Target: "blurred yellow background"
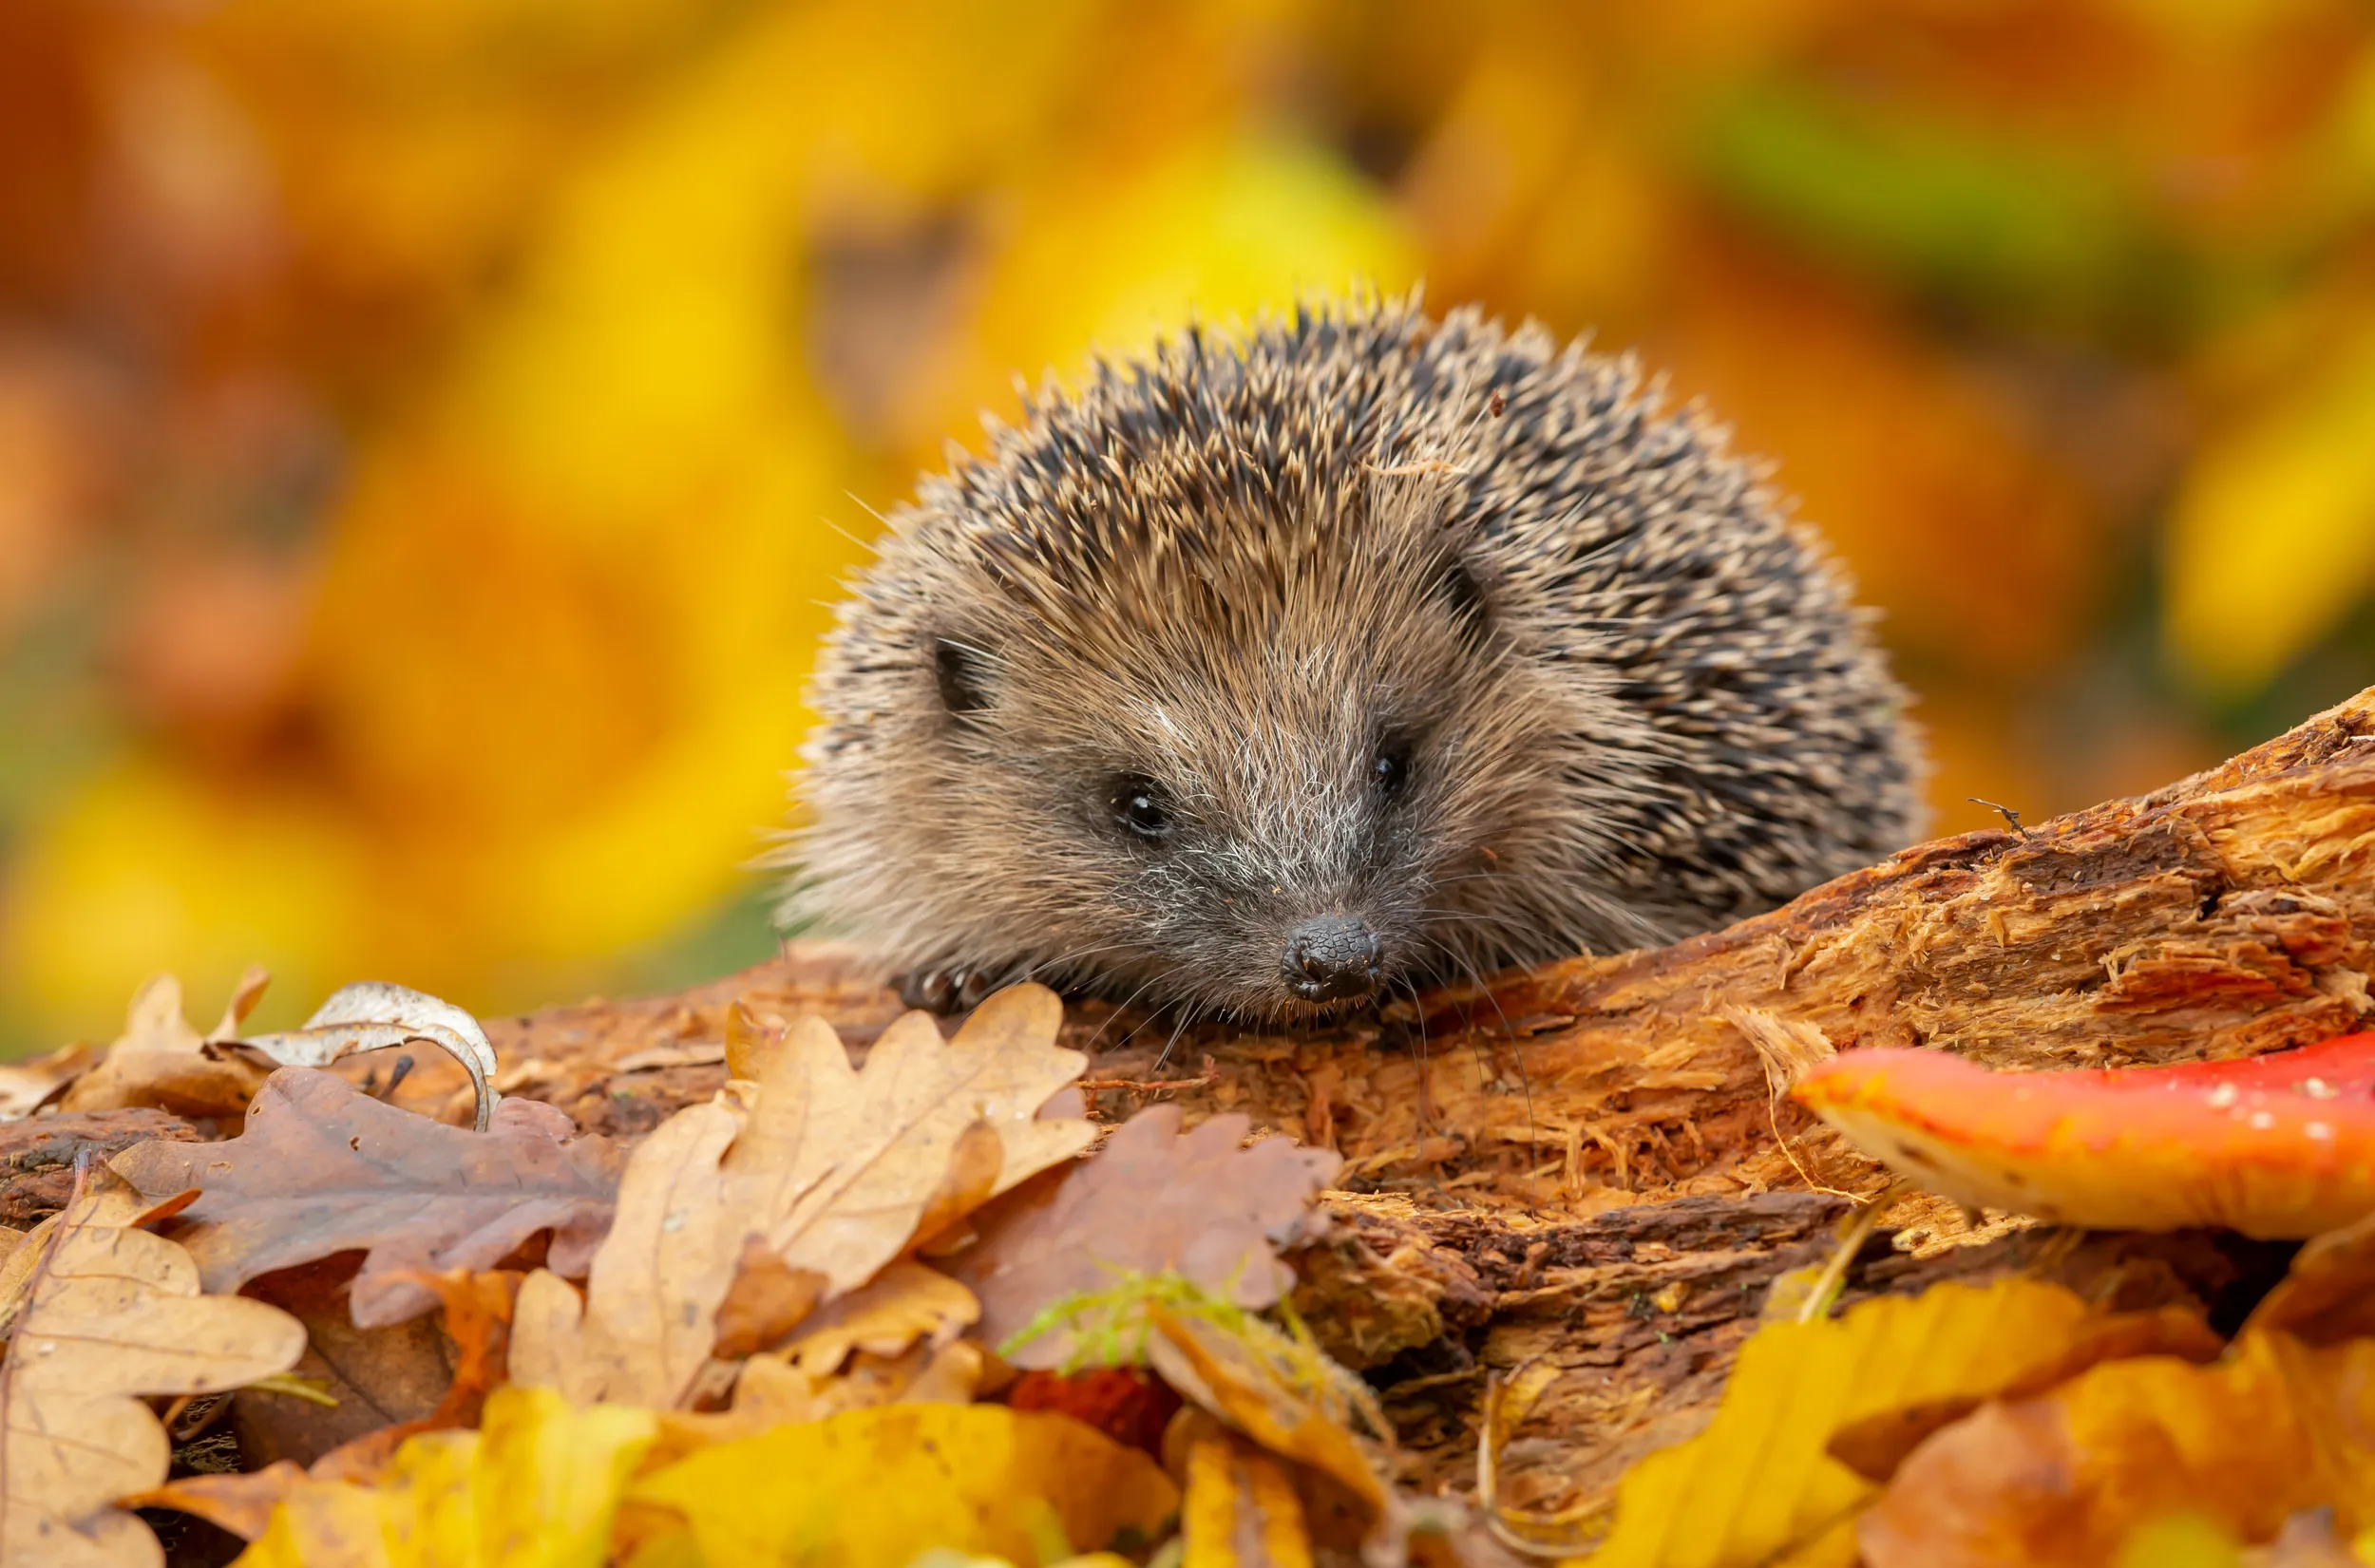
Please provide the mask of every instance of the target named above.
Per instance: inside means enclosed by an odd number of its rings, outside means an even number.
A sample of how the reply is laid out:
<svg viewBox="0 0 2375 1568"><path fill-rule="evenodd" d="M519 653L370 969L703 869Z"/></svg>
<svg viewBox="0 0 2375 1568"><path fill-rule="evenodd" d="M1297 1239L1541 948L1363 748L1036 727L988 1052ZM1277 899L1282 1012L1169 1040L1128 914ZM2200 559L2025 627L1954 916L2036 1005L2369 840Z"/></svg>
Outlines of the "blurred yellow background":
<svg viewBox="0 0 2375 1568"><path fill-rule="evenodd" d="M421 985L482 1012L706 977L770 951L762 888L743 867L780 815L810 648L873 520L1025 373L1077 371L1092 345L1128 350L1194 310L1221 318L1363 277L1632 346L1731 421L1853 565L1935 737L1939 831L1983 825L1975 793L2043 815L2175 778L2375 679L2375 22L2357 0L1679 0L1628 6L689 0L86 0L0 6L0 1049L107 1037L140 977L176 968L207 1013L251 958L276 970L268 1024L364 975Z"/></svg>

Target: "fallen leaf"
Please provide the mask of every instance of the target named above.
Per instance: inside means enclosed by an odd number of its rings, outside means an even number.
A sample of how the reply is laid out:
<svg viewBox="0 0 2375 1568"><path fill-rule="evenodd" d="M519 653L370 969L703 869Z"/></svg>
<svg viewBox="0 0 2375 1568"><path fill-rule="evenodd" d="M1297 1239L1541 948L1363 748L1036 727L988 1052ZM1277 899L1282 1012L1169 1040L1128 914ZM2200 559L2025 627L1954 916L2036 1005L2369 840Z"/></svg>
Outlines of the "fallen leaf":
<svg viewBox="0 0 2375 1568"><path fill-rule="evenodd" d="M513 1345L513 1376L584 1400L605 1398L669 1409L687 1402L718 1343L718 1315L756 1235L787 1280L804 1273L823 1276L828 1297L859 1288L919 1240L918 1225L960 1219L967 1191L984 1198L1078 1152L1096 1133L1086 1121L1041 1119L1037 1111L1077 1074L1086 1058L1054 1046L1061 1004L1046 988L1022 985L992 996L947 1043L925 1013L907 1013L875 1041L863 1071L855 1071L832 1029L811 1016L792 1027L779 1048L755 1062L756 1082L736 1082L713 1103L680 1111L633 1153L620 1186L618 1216L592 1266L584 1298L541 1270L522 1289ZM998 1140L998 1176L984 1187L979 1179L976 1127L987 1124Z"/></svg>
<svg viewBox="0 0 2375 1568"><path fill-rule="evenodd" d="M723 1030L722 1057L731 1079L756 1081L762 1060L780 1049L787 1027L783 1019L770 1015L762 1016L746 1001L738 999L730 1006Z"/></svg>
<svg viewBox="0 0 2375 1568"><path fill-rule="evenodd" d="M952 1260L950 1270L980 1297L982 1335L1001 1347L1064 1296L1108 1288L1124 1275L1172 1272L1249 1310L1272 1306L1294 1283L1293 1274L1275 1253L1305 1237L1315 1223L1313 1201L1342 1162L1337 1154L1270 1138L1244 1147L1248 1118L1236 1113L1215 1116L1182 1137L1180 1107L1162 1104L1143 1110L1112 1134L1095 1158L1065 1173L1059 1184L1036 1184L976 1217L979 1242ZM1060 1329L1015 1348L1009 1358L1025 1368L1059 1366L1074 1353L1072 1335Z"/></svg>
<svg viewBox="0 0 2375 1568"><path fill-rule="evenodd" d="M2213 1362L2226 1350L2226 1343L2195 1310L2172 1306L2147 1311L2113 1313L2082 1323L2057 1353L2033 1363L1985 1397L2012 1401L2046 1390L2102 1362L2152 1355L2175 1356L2197 1364ZM1916 1406L1889 1410L1839 1427L1826 1445L1826 1452L1870 1482L1886 1483L1904 1460L1928 1435L1953 1424L1985 1402L1980 1394L1967 1393Z"/></svg>
<svg viewBox="0 0 2375 1568"><path fill-rule="evenodd" d="M243 1458L255 1465L287 1459L309 1468L340 1449L366 1443L390 1426L429 1417L448 1393L456 1369L454 1349L433 1316L425 1315L384 1328L357 1329L352 1322L349 1290L357 1259L348 1253L314 1264L274 1272L251 1283L242 1293L280 1308L298 1319L308 1332L308 1349L294 1370L301 1376L319 1379L337 1404L328 1409L294 1399L255 1397L245 1390L235 1397L230 1417Z"/></svg>
<svg viewBox="0 0 2375 1568"><path fill-rule="evenodd" d="M198 1474L169 1479L158 1486L120 1499L122 1506L168 1508L191 1514L248 1541L256 1539L268 1526L274 1513L308 1477L308 1470L293 1462L281 1459L256 1471L220 1474Z"/></svg>
<svg viewBox="0 0 2375 1568"><path fill-rule="evenodd" d="M269 1073L251 1060L227 1052L190 1027L183 1016L182 989L177 977L162 973L142 984L128 1006L124 1034L109 1046L99 1061L67 1087L59 1103L69 1112L148 1106L193 1118L240 1114ZM251 971L227 1008L223 1032L234 1032L260 984L260 972Z"/></svg>
<svg viewBox="0 0 2375 1568"><path fill-rule="evenodd" d="M2348 1226L2309 1239L2294 1256L2284 1277L2256 1304L2245 1325L2245 1331L2279 1331L2310 1345L2327 1345L2362 1337L2375 1338L2375 1215Z"/></svg>
<svg viewBox="0 0 2375 1568"><path fill-rule="evenodd" d="M307 1479L295 1482L254 1544L237 1560L240 1568L597 1568L608 1559L612 1524L627 1478L655 1441L657 1426L652 1412L616 1405L578 1409L552 1390L511 1388L488 1397L481 1430L439 1430L413 1436L394 1454L384 1476L371 1485Z"/></svg>
<svg viewBox="0 0 2375 1568"><path fill-rule="evenodd" d="M1715 1417L1700 1435L1636 1463L1618 1484L1613 1524L1591 1557L1597 1568L1747 1568L1814 1539L1877 1494L1877 1488L1825 1452L1828 1442L1840 1429L1887 1412L1994 1393L2034 1367L2055 1361L2097 1320L2084 1302L2062 1287L2014 1275L1980 1288L1947 1282L1914 1296L1890 1296L1859 1304L1838 1318L1766 1325L1742 1347Z"/></svg>
<svg viewBox="0 0 2375 1568"><path fill-rule="evenodd" d="M852 1351L861 1351L881 1357L897 1356L922 1339L939 1348L978 1319L979 1305L965 1286L931 1268L911 1260L893 1262L864 1287L836 1300L801 1326L798 1335L782 1353L813 1378L834 1373Z"/></svg>
<svg viewBox="0 0 2375 1568"><path fill-rule="evenodd" d="M434 1044L453 1057L469 1075L475 1094L475 1130L488 1131L497 1100L490 1083L499 1068L493 1048L478 1021L464 1010L426 993L385 982L356 982L334 992L300 1029L238 1040L238 1045L282 1067L323 1067L347 1054L419 1042Z"/></svg>
<svg viewBox="0 0 2375 1568"><path fill-rule="evenodd" d="M1181 1515L1184 1568L1311 1568L1314 1556L1300 1500L1286 1473L1256 1446L1218 1435L1193 1442L1186 1460L1186 1484Z"/></svg>
<svg viewBox="0 0 2375 1568"><path fill-rule="evenodd" d="M764 1219L763 1235L787 1265L826 1275L835 1294L855 1289L909 1246L928 1213L939 1225L962 1216L943 1187L967 1133L978 1121L995 1128L1002 1153L997 1177L978 1197L983 1200L1087 1148L1096 1129L1085 1121L1037 1119L1039 1108L1078 1076L1087 1058L1053 1044L1061 1023L1061 1002L1043 986L1011 986L985 1000L945 1044L929 1015L912 1011L894 1021L873 1044L863 1070L855 1069L831 1028L811 1015L793 1024L780 1048L760 1060L756 1113L724 1166L738 1201Z"/></svg>
<svg viewBox="0 0 2375 1568"><path fill-rule="evenodd" d="M980 1347L970 1342L960 1341L936 1348L920 1344L890 1357L859 1351L841 1372L815 1377L778 1356L759 1355L744 1363L735 1389L731 1411L742 1420L736 1437L788 1423L821 1420L845 1411L904 1403L970 1404L982 1389L989 1367Z"/></svg>
<svg viewBox="0 0 2375 1568"><path fill-rule="evenodd" d="M63 1095L70 1086L99 1059L100 1052L88 1044L78 1042L41 1055L0 1064L0 1122L22 1120Z"/></svg>
<svg viewBox="0 0 2375 1568"><path fill-rule="evenodd" d="M1813 1067L1792 1093L1870 1155L1906 1177L1971 1208L1999 1208L2089 1228L2163 1230L2213 1224L2262 1238L2300 1238L2345 1226L2375 1211L2375 1164L2363 1152L2375 1143L2375 1034L2357 1034L2291 1051L2243 1060L2114 1069L1999 1074L1933 1049L1866 1049L1843 1053Z"/></svg>
<svg viewBox="0 0 2375 1568"><path fill-rule="evenodd" d="M1005 1393L1005 1402L1015 1409L1058 1412L1089 1425L1124 1445L1159 1454L1166 1426L1182 1405L1181 1397L1168 1385L1136 1367L1095 1367L1066 1373L1034 1370L1019 1376Z"/></svg>
<svg viewBox="0 0 2375 1568"><path fill-rule="evenodd" d="M754 1233L757 1218L728 1206L719 1179L719 1162L743 1127L739 1112L721 1101L679 1110L632 1152L620 1181L613 1228L594 1256L583 1298L552 1271L537 1270L523 1284L515 1306L510 1374L516 1383L555 1389L580 1405L599 1398L666 1409L678 1404L712 1353L718 1307L733 1278L745 1238Z"/></svg>
<svg viewBox="0 0 2375 1568"><path fill-rule="evenodd" d="M435 1275L417 1274L411 1276L435 1293L442 1306L445 1335L456 1349L457 1360L446 1392L435 1407L421 1417L392 1424L346 1443L316 1460L307 1469L314 1480L363 1479L379 1473L404 1441L416 1433L478 1425L486 1397L506 1380L509 1331L517 1294L525 1275L510 1271L480 1272L457 1269Z"/></svg>
<svg viewBox="0 0 2375 1568"><path fill-rule="evenodd" d="M758 1235L745 1236L743 1252L732 1282L717 1308L712 1354L723 1359L742 1358L775 1345L811 1314L828 1286L823 1275L786 1266Z"/></svg>
<svg viewBox="0 0 2375 1568"><path fill-rule="evenodd" d="M196 1186L203 1195L187 1210L178 1237L198 1261L208 1292L232 1293L257 1275L351 1250L368 1251L351 1295L354 1323L362 1329L394 1324L431 1309L438 1298L410 1273L489 1269L541 1230L552 1231L551 1265L566 1274L581 1271L609 1222L619 1163L614 1146L599 1137L578 1137L564 1114L534 1101L506 1100L484 1134L454 1127L382 1104L337 1076L303 1067L276 1071L255 1097L242 1136L218 1144L149 1143L118 1155L114 1167L152 1198Z"/></svg>
<svg viewBox="0 0 2375 1568"><path fill-rule="evenodd" d="M703 1561L716 1566L787 1562L905 1564L930 1546L997 1556L1017 1562L1053 1561L1078 1550L1150 1544L1179 1506L1178 1490L1149 1457L1060 1416L1019 1412L993 1405L897 1405L849 1412L705 1449L633 1483L630 1499L677 1514Z"/></svg>
<svg viewBox="0 0 2375 1568"><path fill-rule="evenodd" d="M2330 1505L2346 1539L2375 1519L2375 1340L2313 1349L2274 1332L2241 1335L2227 1359L2207 1368L2162 1356L2104 1363L2036 1399L1988 1404L1915 1449L1859 1524L1858 1539L1868 1568L1969 1568L2004 1562L2071 1568L2109 1561L2133 1531L2163 1515L2190 1513L2252 1544L2270 1541L2298 1510Z"/></svg>
<svg viewBox="0 0 2375 1568"><path fill-rule="evenodd" d="M166 1478L170 1443L162 1426L137 1396L195 1394L231 1389L294 1366L305 1347L304 1331L294 1319L263 1302L200 1294L198 1269L177 1244L132 1226L147 1207L127 1183L102 1168L90 1172L84 1192L47 1227L40 1256L24 1275L11 1335L0 1363L0 1565L162 1563L162 1554L138 1519L112 1506L116 1499L154 1487Z"/></svg>
<svg viewBox="0 0 2375 1568"><path fill-rule="evenodd" d="M1310 1466L1342 1485L1376 1520L1386 1512L1390 1498L1379 1460L1349 1428L1357 1409L1363 1411L1381 1439L1390 1430L1355 1379L1332 1366L1318 1351L1267 1332L1215 1321L1212 1316L1169 1311L1158 1302L1149 1302L1148 1315L1160 1336L1150 1349L1153 1369L1176 1390L1275 1454Z"/></svg>

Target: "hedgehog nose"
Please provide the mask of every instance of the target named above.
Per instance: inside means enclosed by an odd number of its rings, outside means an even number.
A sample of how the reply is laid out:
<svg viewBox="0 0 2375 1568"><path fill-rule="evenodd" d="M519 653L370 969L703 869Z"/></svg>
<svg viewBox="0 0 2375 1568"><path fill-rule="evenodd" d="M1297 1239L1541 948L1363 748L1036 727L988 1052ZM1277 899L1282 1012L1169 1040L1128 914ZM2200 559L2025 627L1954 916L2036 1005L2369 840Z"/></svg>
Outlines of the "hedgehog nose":
<svg viewBox="0 0 2375 1568"><path fill-rule="evenodd" d="M1282 966L1289 990L1306 1001L1335 1000L1363 996L1375 991L1379 983L1382 948L1378 936L1358 918L1332 915L1313 919L1294 929L1287 936Z"/></svg>

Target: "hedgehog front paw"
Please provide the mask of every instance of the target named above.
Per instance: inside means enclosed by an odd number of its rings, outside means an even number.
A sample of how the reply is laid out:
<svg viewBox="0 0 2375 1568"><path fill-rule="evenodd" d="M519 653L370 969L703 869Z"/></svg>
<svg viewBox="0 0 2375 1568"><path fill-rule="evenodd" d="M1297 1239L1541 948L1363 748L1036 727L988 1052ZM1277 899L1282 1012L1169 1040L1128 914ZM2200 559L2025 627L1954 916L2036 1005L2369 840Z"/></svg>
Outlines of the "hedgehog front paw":
<svg viewBox="0 0 2375 1568"><path fill-rule="evenodd" d="M944 1015L968 1011L977 1006L996 987L997 975L992 970L963 966L946 966L911 972L899 977L896 983L902 999L907 1006Z"/></svg>

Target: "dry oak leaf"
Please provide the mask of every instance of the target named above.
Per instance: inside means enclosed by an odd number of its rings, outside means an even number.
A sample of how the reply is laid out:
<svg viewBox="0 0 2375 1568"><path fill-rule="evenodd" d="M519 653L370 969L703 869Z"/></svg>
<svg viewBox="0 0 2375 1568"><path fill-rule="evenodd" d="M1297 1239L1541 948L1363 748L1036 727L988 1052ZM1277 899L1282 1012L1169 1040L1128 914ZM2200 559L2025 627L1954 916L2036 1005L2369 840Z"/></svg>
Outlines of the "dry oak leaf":
<svg viewBox="0 0 2375 1568"><path fill-rule="evenodd" d="M201 1035L185 1021L180 982L171 974L155 975L139 989L128 1007L125 1030L94 1065L66 1088L59 1104L71 1112L148 1106L190 1117L235 1116L245 1107L270 1069L220 1045L234 1037L269 978L260 968L250 967L241 979L212 1035Z"/></svg>
<svg viewBox="0 0 2375 1568"><path fill-rule="evenodd" d="M2258 1058L2107 1069L1999 1073L1936 1049L1865 1049L1841 1053L1812 1068L1792 1093L1867 1153L1909 1179L1973 1209L1998 1207L2054 1222L2105 1229L2168 1230L2212 1224L2263 1238L2304 1238L2375 1214L2375 1033L2362 1033Z"/></svg>
<svg viewBox="0 0 2375 1568"><path fill-rule="evenodd" d="M712 1354L719 1305L732 1284L757 1217L735 1212L725 1200L718 1164L743 1128L741 1115L723 1099L681 1109L657 1128L630 1155L620 1182L613 1226L593 1257L583 1298L557 1274L542 1268L528 1275L515 1303L509 1373L516 1384L554 1389L578 1405L602 1399L666 1409L681 1402Z"/></svg>
<svg viewBox="0 0 2375 1568"><path fill-rule="evenodd" d="M614 1146L599 1137L580 1137L563 1113L535 1101L505 1100L484 1134L455 1127L385 1105L333 1074L294 1067L276 1071L255 1097L241 1137L218 1143L151 1143L117 1155L114 1167L152 1199L194 1187L203 1191L184 1214L177 1237L198 1261L207 1291L230 1294L259 1275L353 1250L368 1251L352 1291L352 1320L365 1329L400 1323L434 1307L438 1296L408 1273L489 1269L540 1230L552 1231L551 1265L563 1273L580 1273L609 1224L620 1162Z"/></svg>
<svg viewBox="0 0 2375 1568"><path fill-rule="evenodd" d="M1156 1334L1149 1341L1149 1364L1174 1390L1275 1455L1296 1462L1334 1481L1361 1512L1360 1528L1388 1521L1395 1513L1382 1444L1356 1436L1352 1426L1357 1417L1381 1436L1390 1430L1364 1385L1317 1351L1250 1319L1244 1332L1205 1314L1172 1312L1150 1300L1146 1314Z"/></svg>
<svg viewBox="0 0 2375 1568"><path fill-rule="evenodd" d="M847 1412L705 1449L634 1483L629 1501L675 1513L694 1550L655 1539L644 1560L742 1564L907 1564L934 1546L1030 1563L1062 1557L1057 1540L1077 1551L1154 1540L1178 1508L1179 1492L1150 1457L1061 1416L1019 1412L994 1405L899 1405Z"/></svg>
<svg viewBox="0 0 2375 1568"><path fill-rule="evenodd" d="M2300 1510L2330 1507L2346 1540L2375 1522L2375 1339L2312 1349L2281 1332L2246 1331L2222 1361L2208 1368L2159 1356L2104 1363L2037 1399L1990 1403L1916 1448L1857 1528L1863 1561L1872 1568L1967 1568L2008 1562L2064 1568L2112 1561L2139 1527L2168 1514L2189 1513L2245 1543L2270 1543Z"/></svg>
<svg viewBox="0 0 2375 1568"><path fill-rule="evenodd" d="M824 1275L833 1294L856 1289L909 1246L929 1216L934 1229L1090 1145L1097 1130L1086 1120L1039 1118L1040 1109L1080 1076L1087 1057L1054 1044L1062 1020L1061 1001L1045 987L1025 983L987 998L945 1044L929 1014L909 1011L885 1029L858 1070L829 1026L810 1015L793 1024L779 1050L761 1060L757 1111L724 1165L735 1200L767 1219L760 1232L784 1264ZM978 1124L996 1132L1001 1156L995 1177L946 1183Z"/></svg>
<svg viewBox="0 0 2375 1568"><path fill-rule="evenodd" d="M78 1042L37 1056L0 1065L0 1123L21 1120L60 1097L99 1059L99 1050L86 1043Z"/></svg>
<svg viewBox="0 0 2375 1568"><path fill-rule="evenodd" d="M786 1276L821 1275L826 1299L864 1285L918 1239L918 1226L960 1219L968 1207L1085 1148L1096 1132L1086 1121L1042 1119L1036 1113L1078 1075L1086 1058L1054 1045L1062 1005L1045 987L1016 986L989 998L945 1044L928 1015L909 1012L884 1032L858 1071L827 1024L806 1017L758 1064L759 1081L736 1084L712 1103L681 1110L633 1153L620 1186L618 1218L593 1261L584 1298L542 1270L522 1288L512 1349L514 1380L560 1389L578 1401L603 1398L666 1408L684 1402L716 1345L719 1309L759 1238ZM995 1170L978 1157L994 1135Z"/></svg>
<svg viewBox="0 0 2375 1568"><path fill-rule="evenodd" d="M938 1349L978 1320L980 1306L968 1289L946 1275L910 1258L892 1262L867 1285L842 1297L808 1319L782 1353L813 1379L836 1372L853 1351L886 1358L901 1354L921 1340Z"/></svg>
<svg viewBox="0 0 2375 1568"><path fill-rule="evenodd" d="M103 1168L91 1172L81 1194L21 1250L42 1249L15 1284L12 1331L0 1368L0 1563L10 1568L162 1564L162 1550L138 1518L112 1506L117 1499L157 1486L167 1474L171 1447L164 1428L137 1396L195 1394L231 1389L294 1367L305 1348L305 1332L294 1318L260 1301L201 1294L198 1269L179 1245L135 1227L149 1210L128 1184Z"/></svg>
<svg viewBox="0 0 2375 1568"><path fill-rule="evenodd" d="M951 1271L981 1299L981 1337L1001 1346L1053 1303L1073 1294L1109 1290L1122 1275L1171 1272L1248 1310L1269 1307L1294 1285L1294 1274L1275 1254L1306 1238L1322 1220L1313 1201L1342 1163L1340 1155L1273 1138L1244 1146L1249 1119L1237 1112L1213 1117L1182 1137L1178 1105L1149 1106L1113 1133L1092 1160L996 1204L975 1218L979 1242L952 1260ZM1058 1367L1071 1356L1072 1335L1058 1329L1016 1348L1010 1359L1024 1368Z"/></svg>

